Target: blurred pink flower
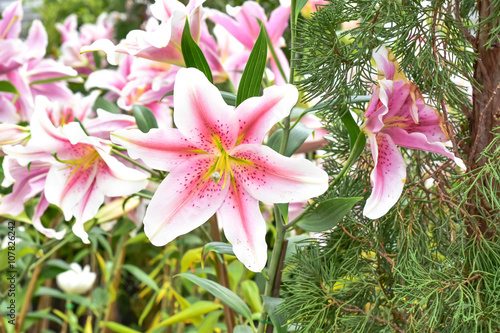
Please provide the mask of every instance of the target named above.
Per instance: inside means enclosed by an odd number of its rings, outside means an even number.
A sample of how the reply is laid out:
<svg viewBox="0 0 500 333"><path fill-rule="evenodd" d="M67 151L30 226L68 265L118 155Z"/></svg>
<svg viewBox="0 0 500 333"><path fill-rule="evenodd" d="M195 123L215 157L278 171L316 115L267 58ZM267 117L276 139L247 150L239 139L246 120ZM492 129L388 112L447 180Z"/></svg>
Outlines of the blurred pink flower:
<svg viewBox="0 0 500 333"><path fill-rule="evenodd" d="M241 43L242 43L248 51L243 53L238 62L233 63L235 70L248 61L249 52L253 47L258 37L260 30L258 20L262 21L269 35L272 44L268 47L273 47L282 68L287 77L290 70L288 60L281 49L285 44L282 34L287 27L290 13L290 6L280 6L271 13L268 19L264 10L257 2L251 1L245 1L241 7L235 7L227 6L227 15L216 10L207 10L209 19L225 28L231 34ZM279 69L270 52L267 53L270 60L270 65L275 77L275 84L284 84L285 80L279 70ZM226 67L227 72L234 70Z"/></svg>
<svg viewBox="0 0 500 333"><path fill-rule="evenodd" d="M109 39L104 38L96 41L90 45L82 47L81 52L100 50L105 51L109 63L114 65L118 64L119 54L126 54L161 62L166 62L180 66L184 66L184 62L181 50L181 40L186 18L188 19L192 36L198 43L200 36L201 22L203 14L202 4L205 0L190 0L187 6L176 0L156 0L154 4L150 7L151 12L154 17L149 20L145 30L133 30L129 32L125 39L115 46Z"/></svg>
<svg viewBox="0 0 500 333"><path fill-rule="evenodd" d="M170 106L173 106L172 96L165 97L161 102L158 101L167 93L173 90L175 76L179 68L177 66L129 56L124 56L117 69L107 69L96 71L90 74L85 84L85 89L98 88L109 90L105 96L108 100L117 101L117 105L124 110L130 111L134 105L144 105L151 109L155 116L160 127L172 127L172 119Z"/></svg>

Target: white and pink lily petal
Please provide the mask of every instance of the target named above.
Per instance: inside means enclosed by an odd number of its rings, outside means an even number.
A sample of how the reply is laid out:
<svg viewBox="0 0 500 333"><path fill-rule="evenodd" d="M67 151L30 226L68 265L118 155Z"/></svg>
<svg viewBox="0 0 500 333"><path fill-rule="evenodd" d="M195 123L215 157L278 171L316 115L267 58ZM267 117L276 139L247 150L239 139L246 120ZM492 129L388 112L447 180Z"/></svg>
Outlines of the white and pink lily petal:
<svg viewBox="0 0 500 333"><path fill-rule="evenodd" d="M373 190L364 208L364 216L374 219L384 216L397 201L401 195L406 177L406 170L404 160L396 146L417 149L440 154L453 159L458 166L465 168L463 161L447 150L445 143L449 140L448 136L443 130L443 120L436 110L424 104L421 92L413 82L407 81L402 73L398 72L399 66L391 52L384 47L374 51L374 56L379 72L387 78L379 80L379 84L376 88L365 114L366 120L361 129L368 137L375 165L371 178ZM399 75L402 79L392 80Z"/></svg>
<svg viewBox="0 0 500 333"><path fill-rule="evenodd" d="M290 13L290 6L280 6L272 12L268 20L262 7L257 3L253 1L246 1L242 6L236 7L226 6L227 15L216 10L207 10L209 19L225 28L228 31L242 44L249 50L252 49L258 37L260 31L259 20L262 21L268 33L281 67L285 75L288 75L289 69L288 61L280 48L285 45L282 35L287 26ZM275 83L279 85L284 84L288 78L283 78L278 66L270 52L268 52L269 61L275 77ZM233 69L225 67L228 72Z"/></svg>
<svg viewBox="0 0 500 333"><path fill-rule="evenodd" d="M42 193L39 201L36 206L32 221L34 227L41 233L50 238L62 239L67 230L55 231L54 229L44 227L40 219L41 216L48 206L48 202L45 199L43 193L46 177L52 163L37 161L32 162L29 167L18 163L15 159L8 156L4 158L3 167L6 177L1 185L5 187L13 185L13 190L10 194L3 196L0 200L0 214L7 214L15 216L23 212L25 208L23 204L37 195Z"/></svg>
<svg viewBox="0 0 500 333"><path fill-rule="evenodd" d="M161 62L184 66L184 62L181 50L181 38L185 23L186 17L190 24L190 31L196 42L200 37L200 26L203 15L202 5L203 1L197 0L191 0L187 6L177 1L171 0L157 0L151 7L152 15L162 22L156 24L152 17L146 26L146 30L133 30L127 34L126 39L115 46L109 39L100 39L88 46L82 47L81 52L95 51L98 50L104 51L107 55L108 62L115 65L119 63L120 54L126 54Z"/></svg>
<svg viewBox="0 0 500 333"><path fill-rule="evenodd" d="M21 31L21 22L24 14L22 6L22 1L18 0L13 2L6 7L2 12L2 18L0 21L0 39L17 39Z"/></svg>
<svg viewBox="0 0 500 333"><path fill-rule="evenodd" d="M164 245L178 236L187 233L202 224L217 211L227 235L238 258L251 270L258 271L264 267L267 257L267 247L265 243L265 222L259 210L258 201L275 202L301 201L322 194L328 187L328 175L307 160L294 160L280 155L271 149L261 145L265 132L288 113L298 99L297 89L290 85L265 89L263 96L249 99L236 108L226 105L219 92L199 70L190 68L179 70L174 88L174 119L177 129L159 129L144 133L135 130L115 132L112 136L113 141L126 147L131 157L143 160L149 166L171 172L161 184L152 199L144 220L145 231L153 244Z"/></svg>
<svg viewBox="0 0 500 333"><path fill-rule="evenodd" d="M58 155L59 162L52 167L48 174L45 189L46 200L62 208L66 221L75 216L75 223L72 231L85 242L89 243L88 236L84 229L84 222L93 218L104 201L104 197L126 196L143 189L147 183L147 177L144 173L126 166L110 154L110 145L103 140L87 136L78 123L71 123L62 127L61 131L68 137L67 150Z"/></svg>
<svg viewBox="0 0 500 333"><path fill-rule="evenodd" d="M26 144L29 139L30 135L30 131L26 127L10 124L0 123L0 146L3 145Z"/></svg>
<svg viewBox="0 0 500 333"><path fill-rule="evenodd" d="M46 52L46 48L48 43L48 39L46 31L42 23L38 20L34 20L30 28L27 38L24 42L17 38L5 39L0 36L0 44L2 51L0 54L0 74L7 73L18 68L30 60L38 59L42 59Z"/></svg>
<svg viewBox="0 0 500 333"><path fill-rule="evenodd" d="M76 14L72 14L67 17L66 18L63 23L56 23L55 26L58 31L61 35L61 43L63 44L67 42L72 40L76 40L79 38L79 34L77 29L78 27L78 23Z"/></svg>
<svg viewBox="0 0 500 333"><path fill-rule="evenodd" d="M67 221L74 216L76 221L73 230L84 242L88 242L88 237L83 228L83 223L93 217L103 202L105 196L114 196L129 195L140 190L146 186L147 177L144 173L126 166L110 155L111 146L109 141L89 136L84 131L79 123L72 122L61 127L55 127L50 120L46 109L37 109L31 120L31 140L24 149L24 159L19 159L20 152L15 156L23 165L38 154L43 157L42 153L35 148L43 149L46 154L52 157L52 163L45 182L44 193L47 201L61 208ZM50 155L55 153L55 158Z"/></svg>

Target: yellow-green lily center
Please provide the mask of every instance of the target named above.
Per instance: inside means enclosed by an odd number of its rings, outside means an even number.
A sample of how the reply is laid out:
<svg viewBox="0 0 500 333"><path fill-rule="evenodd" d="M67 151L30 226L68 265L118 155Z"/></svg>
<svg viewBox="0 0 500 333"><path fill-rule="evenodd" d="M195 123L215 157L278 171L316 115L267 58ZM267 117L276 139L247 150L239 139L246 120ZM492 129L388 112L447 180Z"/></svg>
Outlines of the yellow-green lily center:
<svg viewBox="0 0 500 333"><path fill-rule="evenodd" d="M68 179L80 169L80 168L85 169L92 165L96 159L98 159L100 155L99 154L95 149L89 147L84 155L78 158L72 159L62 160L60 159L55 155L56 160L67 165L64 169L69 168L76 166L68 177Z"/></svg>
<svg viewBox="0 0 500 333"><path fill-rule="evenodd" d="M220 156L218 156L215 162L212 167L208 170L207 176L213 179L215 183L219 183L220 180L223 179L223 183L222 187L224 188L229 176L234 179L234 175L231 166L230 160L231 158L225 150L222 150Z"/></svg>

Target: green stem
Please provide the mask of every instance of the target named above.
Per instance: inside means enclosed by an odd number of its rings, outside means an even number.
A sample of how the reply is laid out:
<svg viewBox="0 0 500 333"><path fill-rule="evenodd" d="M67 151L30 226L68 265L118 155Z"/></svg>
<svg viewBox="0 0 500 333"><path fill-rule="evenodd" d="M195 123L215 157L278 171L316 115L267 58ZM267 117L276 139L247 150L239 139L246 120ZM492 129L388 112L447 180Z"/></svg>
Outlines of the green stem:
<svg viewBox="0 0 500 333"><path fill-rule="evenodd" d="M272 252L268 270L269 279L267 281L265 289L265 296L271 297L278 271L282 248L286 230L282 216L278 207L274 204L274 212L276 224L276 237L274 246ZM290 72L289 83L294 85L295 50L294 52L296 29L295 25L296 13L296 0L291 0L291 7L290 23L291 31L291 51ZM284 121L283 135L280 147L279 154L284 154L288 142L290 130L290 122L291 114L289 114ZM262 308L261 316L257 330L258 333L264 333L268 314L265 303Z"/></svg>
<svg viewBox="0 0 500 333"><path fill-rule="evenodd" d="M330 183L327 192L331 190L335 186L336 186L349 170L357 159L363 150L366 144L366 137L364 133L360 133L357 138L351 153L348 159L344 165L342 169L332 183ZM301 221L301 219L307 215L310 210L315 207L312 205L308 205L296 218L285 226L284 229L288 230L294 227L297 223Z"/></svg>
<svg viewBox="0 0 500 333"><path fill-rule="evenodd" d="M36 267L45 261L50 258L50 256L64 246L69 242L74 240L73 235L69 235L67 236L44 255L31 266L31 268L35 268Z"/></svg>
<svg viewBox="0 0 500 333"><path fill-rule="evenodd" d="M152 175L154 175L158 177L160 179L162 179L161 175L157 172L150 169L142 165L136 161L121 153L114 148L112 148L111 151L114 154L126 160L140 168L146 171Z"/></svg>
<svg viewBox="0 0 500 333"><path fill-rule="evenodd" d="M268 297L272 297L272 293L278 272L279 263L281 255L281 252L286 230L285 230L283 221L279 210L277 206L274 206L274 213L276 221L276 237L273 249L269 266L268 277L269 277L266 284L265 289L264 295ZM262 308L262 312L257 331L259 333L264 333L265 327L265 323L267 320L268 313L265 304L264 304Z"/></svg>

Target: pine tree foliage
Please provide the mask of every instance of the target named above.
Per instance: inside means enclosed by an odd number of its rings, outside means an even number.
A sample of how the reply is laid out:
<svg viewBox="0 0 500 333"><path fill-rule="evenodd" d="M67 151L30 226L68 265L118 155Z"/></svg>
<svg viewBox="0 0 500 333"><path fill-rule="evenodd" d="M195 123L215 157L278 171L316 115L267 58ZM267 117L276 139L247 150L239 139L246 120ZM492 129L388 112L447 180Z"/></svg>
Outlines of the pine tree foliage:
<svg viewBox="0 0 500 333"><path fill-rule="evenodd" d="M320 239L307 241L288 262L284 271L282 295L285 299L280 311L287 315L290 331L305 332L500 332L500 134L481 154L485 163L480 167L464 173L454 166L453 162L439 155L413 150L401 149L407 165L407 180L401 199L387 215L377 220L370 220L362 216L363 201L336 227ZM352 96L370 94L377 74L370 60L373 48L383 44L391 48L407 78L417 84L424 94L426 102L445 114L455 153L467 159L467 148L469 137L468 118L471 102L463 86L457 83L459 78L465 79L481 90L473 75L478 57L467 33L473 34L482 29L489 29L487 47L498 47L500 1L491 1L491 16L477 20L477 1L352 1L340 0L331 2L309 20L303 20L298 28L299 44L294 47L301 56L297 62L298 72L303 78L300 83L309 99L320 97L324 100L348 101ZM367 105L341 103L332 109L324 110L321 115L331 135L324 164L326 170L333 178L338 174L349 154L349 137L338 115L352 111L362 115ZM374 164L367 148L345 179L321 197L319 201L335 197L368 196L371 190L369 176ZM475 231L470 207L475 207L478 215L488 222L488 234ZM340 31L340 24L358 19L359 27L346 31Z"/></svg>

